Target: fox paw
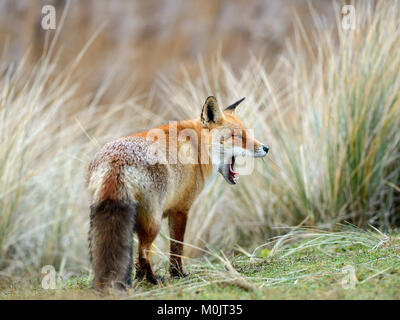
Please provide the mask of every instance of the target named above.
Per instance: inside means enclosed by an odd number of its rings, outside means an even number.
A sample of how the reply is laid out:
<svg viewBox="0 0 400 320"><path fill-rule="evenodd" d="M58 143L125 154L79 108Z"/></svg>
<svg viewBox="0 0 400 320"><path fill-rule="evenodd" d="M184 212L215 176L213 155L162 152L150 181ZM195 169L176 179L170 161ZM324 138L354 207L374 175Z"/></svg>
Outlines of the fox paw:
<svg viewBox="0 0 400 320"><path fill-rule="evenodd" d="M170 274L171 278L184 278L190 275L188 274L190 273L186 273L182 270L180 270L174 269L170 271Z"/></svg>
<svg viewBox="0 0 400 320"><path fill-rule="evenodd" d="M147 275L146 276L146 280L152 284L156 285L164 283L165 281L164 277L153 274Z"/></svg>

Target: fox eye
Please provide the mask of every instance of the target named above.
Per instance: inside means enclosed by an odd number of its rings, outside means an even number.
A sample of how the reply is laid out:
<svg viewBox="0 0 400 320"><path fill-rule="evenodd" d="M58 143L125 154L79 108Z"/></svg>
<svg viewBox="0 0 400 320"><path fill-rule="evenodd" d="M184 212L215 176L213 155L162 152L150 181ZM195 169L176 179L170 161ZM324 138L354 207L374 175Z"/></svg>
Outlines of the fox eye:
<svg viewBox="0 0 400 320"><path fill-rule="evenodd" d="M232 134L232 135L233 138L237 138L241 139L242 137L242 135L234 134Z"/></svg>

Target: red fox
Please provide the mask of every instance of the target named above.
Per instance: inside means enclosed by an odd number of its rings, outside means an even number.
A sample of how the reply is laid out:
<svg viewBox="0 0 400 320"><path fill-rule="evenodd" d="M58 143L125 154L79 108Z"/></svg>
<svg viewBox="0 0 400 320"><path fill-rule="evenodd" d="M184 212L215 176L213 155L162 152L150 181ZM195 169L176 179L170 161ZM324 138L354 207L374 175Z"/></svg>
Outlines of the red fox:
<svg viewBox="0 0 400 320"><path fill-rule="evenodd" d="M263 157L267 155L269 148L253 138L242 122L234 115L235 109L244 99L239 100L222 111L215 97L209 96L203 106L200 118L177 122L174 130L172 125L165 125L143 132L120 138L105 145L95 156L89 165L87 175L87 183L91 199L89 241L90 256L94 271L93 286L97 289L116 287L123 290L131 285L133 238L135 230L138 237L138 257L136 265L136 278L140 279L145 278L150 282L155 284L162 280L153 272L149 255L152 244L159 231L162 218L168 218L170 237L170 277L183 277L187 276L182 267L183 243L188 214L193 203L205 186L219 172L229 184L235 185L238 180L238 173L234 171L235 157L248 154L253 157ZM154 139L154 132L158 139Z"/></svg>

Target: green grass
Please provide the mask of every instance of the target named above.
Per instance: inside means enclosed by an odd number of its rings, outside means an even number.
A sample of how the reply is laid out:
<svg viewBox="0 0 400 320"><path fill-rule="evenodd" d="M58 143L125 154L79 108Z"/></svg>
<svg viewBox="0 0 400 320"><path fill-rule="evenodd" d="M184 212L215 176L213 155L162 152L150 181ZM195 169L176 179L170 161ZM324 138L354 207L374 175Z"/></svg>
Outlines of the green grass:
<svg viewBox="0 0 400 320"><path fill-rule="evenodd" d="M328 233L316 230L301 229L290 233L266 245L269 249L261 248L252 253L238 254L228 259L211 254L210 259L194 260L186 263L190 276L184 279L172 280L167 277L164 284L155 286L142 282L135 282L132 289L126 294L100 294L90 288L91 276L86 274L58 281L56 290L45 290L41 288L39 277L24 281L12 280L3 283L0 298L5 299L28 299L32 298L45 299L167 299L400 299L400 239L398 235L386 236L380 233L355 230L349 230L333 233ZM354 267L355 275L354 288L347 288L343 286L344 279L348 279L347 274L342 272L345 267ZM157 267L158 272L165 275L166 265L162 264Z"/></svg>

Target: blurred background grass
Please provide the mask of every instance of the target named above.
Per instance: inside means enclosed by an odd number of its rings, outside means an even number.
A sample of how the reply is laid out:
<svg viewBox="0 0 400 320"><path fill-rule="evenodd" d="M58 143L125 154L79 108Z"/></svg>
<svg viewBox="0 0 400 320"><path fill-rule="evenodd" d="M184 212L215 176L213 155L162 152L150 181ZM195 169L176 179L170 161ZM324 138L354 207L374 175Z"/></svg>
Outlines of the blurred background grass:
<svg viewBox="0 0 400 320"><path fill-rule="evenodd" d="M246 95L246 101L238 113L259 139L270 146L271 152L267 161L256 161L255 172L250 176L242 176L238 186L231 188L221 179L199 199L192 211L185 241L193 245L228 251L241 247L251 250L270 237L287 232L284 227L303 225L335 229L338 222L349 221L361 227L370 224L390 233L399 226L400 145L399 76L400 59L399 2L355 1L357 25L355 30L343 30L340 21L342 3L327 1L88 1L4 1L0 2L0 237L0 273L5 277L39 270L43 265L52 264L61 272L68 270L81 271L89 268L87 248L88 202L85 187L85 169L94 152L108 140L164 123L198 116L205 97L214 94L224 106ZM40 26L42 5L53 3L57 13L57 30L44 32ZM160 261L167 260L168 236L165 226L157 240L154 257ZM192 258L202 252L188 245L184 253Z"/></svg>
<svg viewBox="0 0 400 320"><path fill-rule="evenodd" d="M81 71L78 75L82 92L97 90L102 84L105 75L116 67L118 74L103 99L107 97L114 103L114 94L129 83L146 93L152 88L158 74L167 74L173 76L182 77L181 68L183 64L193 76L199 73L198 57L202 57L206 62L214 58L219 49L225 61L231 62L235 72L239 72L247 63L251 54L263 57L273 66L276 58L284 49L286 40L293 36L294 13L298 13L306 27L311 25L311 14L306 0L292 1L288 0L278 1L237 1L215 0L207 1L161 0L137 1L121 0L112 2L105 0L86 0L84 1L71 1L57 44L60 49L60 67L71 61L99 28L104 27L83 58L80 65ZM26 48L31 48L30 61L34 63L43 53L47 36L53 38L55 31L46 32L41 27L41 7L46 4L53 4L56 10L58 26L67 3L65 0L34 1L24 0L3 0L0 5L0 44L7 47L5 60L15 61L26 53ZM326 19L333 23L335 17L331 1L312 1L312 6ZM132 75L137 76L140 80L133 82Z"/></svg>

